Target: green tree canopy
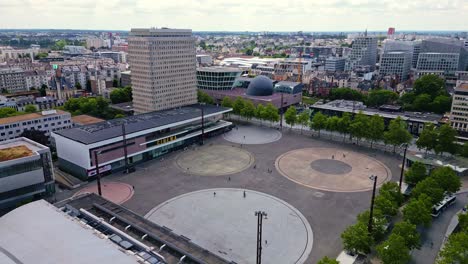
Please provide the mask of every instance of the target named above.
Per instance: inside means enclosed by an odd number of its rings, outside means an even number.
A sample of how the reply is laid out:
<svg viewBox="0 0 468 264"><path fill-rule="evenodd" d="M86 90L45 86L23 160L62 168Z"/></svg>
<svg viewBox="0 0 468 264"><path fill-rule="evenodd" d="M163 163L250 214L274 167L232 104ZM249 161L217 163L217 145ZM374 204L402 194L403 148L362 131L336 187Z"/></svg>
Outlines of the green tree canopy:
<svg viewBox="0 0 468 264"><path fill-rule="evenodd" d="M455 193L459 191L461 187L461 182L460 177L456 175L455 171L452 168L444 166L445 167L440 167L435 169L431 171L430 177L434 179L438 184L440 188L441 188L446 192L451 193Z"/></svg>
<svg viewBox="0 0 468 264"><path fill-rule="evenodd" d="M388 239L381 244L377 246L377 252L383 264L404 264L408 263L411 258L410 253L408 248L405 244L405 239L399 235L395 234L391 234Z"/></svg>
<svg viewBox="0 0 468 264"><path fill-rule="evenodd" d="M226 97L228 96L224 97L221 103L221 106L229 108L232 108L233 106L233 101L229 98L231 97Z"/></svg>
<svg viewBox="0 0 468 264"><path fill-rule="evenodd" d="M37 112L37 108L35 106L30 104L31 105L26 105L25 109L23 110L27 113L33 113Z"/></svg>
<svg viewBox="0 0 468 264"><path fill-rule="evenodd" d="M417 95L413 103L413 108L414 106L415 110L422 111L429 111L432 109L430 108L432 100L430 95L424 93L422 94Z"/></svg>
<svg viewBox="0 0 468 264"><path fill-rule="evenodd" d="M460 232L458 233L454 233L449 237L447 242L442 249L439 254L439 258L437 260L437 264L468 264L468 232Z"/></svg>
<svg viewBox="0 0 468 264"><path fill-rule="evenodd" d="M132 101L132 91L131 87L128 87L128 86L124 88L118 88L113 90L110 94L110 99L113 104L123 103L124 102L128 102Z"/></svg>
<svg viewBox="0 0 468 264"><path fill-rule="evenodd" d="M350 127L350 133L351 133L353 137L357 138L359 144L359 140L363 138L367 138L369 134L369 130L368 129L370 125L370 118L361 111L359 111L359 113L355 115L353 120L352 120L349 129Z"/></svg>
<svg viewBox="0 0 468 264"><path fill-rule="evenodd" d="M256 108L255 107L253 103L249 100L247 100L244 105L244 106L241 110L241 116L249 120L253 118L255 115Z"/></svg>
<svg viewBox="0 0 468 264"><path fill-rule="evenodd" d="M331 100L343 99L348 100L360 101L364 101L365 98L363 94L353 89L349 88L333 88L335 89L331 89L329 96Z"/></svg>
<svg viewBox="0 0 468 264"><path fill-rule="evenodd" d="M374 90L369 93L367 98L367 102L366 102L368 106L380 106L386 104L391 104L397 100L398 98L398 94L392 91L388 90Z"/></svg>
<svg viewBox="0 0 468 264"><path fill-rule="evenodd" d="M297 120L297 111L295 107L293 106L289 106L287 110L284 115L285 121L291 128L296 124Z"/></svg>
<svg viewBox="0 0 468 264"><path fill-rule="evenodd" d="M317 264L340 264L337 260L330 258L327 256L324 257L317 262Z"/></svg>
<svg viewBox="0 0 468 264"><path fill-rule="evenodd" d="M443 199L444 195L444 190L439 184L433 177L428 177L418 183L412 191L412 196L416 198L420 197L419 196L424 194L430 197L432 205L433 205L439 202Z"/></svg>
<svg viewBox="0 0 468 264"><path fill-rule="evenodd" d="M418 140L416 142L417 147L420 149L426 149L426 155L428 151L431 150L435 149L435 148L437 144L438 130L433 123L426 123L423 130L419 136Z"/></svg>
<svg viewBox="0 0 468 264"><path fill-rule="evenodd" d="M266 110L264 105L260 104L258 104L256 108L255 115L256 118L262 120L267 120L267 115Z"/></svg>
<svg viewBox="0 0 468 264"><path fill-rule="evenodd" d="M331 132L335 131L338 131L339 127L339 123L340 119L338 116L332 116L327 119L326 125L326 129ZM330 138L332 135L330 132Z"/></svg>
<svg viewBox="0 0 468 264"><path fill-rule="evenodd" d="M241 97L237 97L234 101L233 106L233 112L238 115L242 114L241 113L242 108L243 109L245 102Z"/></svg>
<svg viewBox="0 0 468 264"><path fill-rule="evenodd" d="M432 208L431 205L422 199L411 199L408 203L403 209L403 219L408 222L417 226L422 225L427 227L430 226L432 220L431 211Z"/></svg>
<svg viewBox="0 0 468 264"><path fill-rule="evenodd" d="M402 120L400 116L395 119L391 120L388 129L389 130L384 133L384 138L386 143L394 146L394 151L395 153L396 146L406 143L410 142L412 138L411 134L407 130L405 121Z"/></svg>
<svg viewBox="0 0 468 264"><path fill-rule="evenodd" d="M379 115L373 115L373 116L369 118L369 126L367 130L367 136L371 141L371 148L374 141L377 141L383 139L383 136L385 128L384 119Z"/></svg>
<svg viewBox="0 0 468 264"><path fill-rule="evenodd" d="M374 213L373 211L372 231L372 235L373 241L377 241L381 240L384 236L386 231L386 227L388 226L388 221L383 212L378 209L380 208L375 208ZM358 223L362 223L364 225L368 225L369 222L370 212L371 211L367 210L358 215L357 217Z"/></svg>
<svg viewBox="0 0 468 264"><path fill-rule="evenodd" d="M437 95L446 94L445 87L445 80L436 75L430 74L431 75L427 75L423 76L415 81L414 84L413 88L416 95L424 94L428 94L431 98L435 98Z"/></svg>
<svg viewBox="0 0 468 264"><path fill-rule="evenodd" d="M427 172L426 167L423 163L416 161L411 166L405 173L405 182L410 185L415 185L426 178L427 176Z"/></svg>
<svg viewBox="0 0 468 264"><path fill-rule="evenodd" d="M380 187L379 192L379 196L383 196L392 201L396 203L400 206L403 203L404 197L400 190L398 183L389 181L390 182L386 182Z"/></svg>
<svg viewBox="0 0 468 264"><path fill-rule="evenodd" d="M32 140L36 142L45 146L48 146L49 144L49 137L47 136L45 131L38 130L32 129L27 129L29 130L25 130L21 133L20 137L24 137Z"/></svg>
<svg viewBox="0 0 468 264"><path fill-rule="evenodd" d="M446 152L448 153L455 154L457 150L457 146L455 142L456 140L457 132L450 125L446 124L444 124L439 128L438 132L437 143L435 149L436 153L442 153Z"/></svg>
<svg viewBox="0 0 468 264"><path fill-rule="evenodd" d="M431 112L432 111L436 113L443 114L450 111L452 102L451 97L446 95L440 95L436 96L430 105Z"/></svg>
<svg viewBox="0 0 468 264"><path fill-rule="evenodd" d="M339 121L338 131L343 134L343 141L345 138L346 134L350 132L351 116L351 114L346 112L344 112Z"/></svg>
<svg viewBox="0 0 468 264"><path fill-rule="evenodd" d="M397 214L398 210L398 204L394 201L390 199L389 200L386 196L380 195L378 195L375 199L375 208L382 212L385 215L390 216L394 216Z"/></svg>
<svg viewBox="0 0 468 264"><path fill-rule="evenodd" d="M462 148L461 147L461 152L460 154L464 157L468 157L468 142L465 142Z"/></svg>
<svg viewBox="0 0 468 264"><path fill-rule="evenodd" d="M310 125L311 129L318 131L318 135L320 138L320 131L326 127L326 125L328 117L320 112L317 112L313 117L311 122Z"/></svg>
<svg viewBox="0 0 468 264"><path fill-rule="evenodd" d="M417 230L415 225L409 222L403 221L395 224L394 229L393 227L392 233L400 236L404 238L406 247L410 249L410 250L415 249L419 249L420 247L420 235Z"/></svg>
<svg viewBox="0 0 468 264"><path fill-rule="evenodd" d="M213 104L215 103L214 99L205 92L200 90L197 90L197 99L199 103Z"/></svg>
<svg viewBox="0 0 468 264"><path fill-rule="evenodd" d="M267 120L273 123L274 122L278 122L280 118L280 116L278 112L278 110L272 103L268 103L265 108L265 112L266 114Z"/></svg>
<svg viewBox="0 0 468 264"><path fill-rule="evenodd" d="M343 244L344 249L351 252L362 254L367 254L370 252L373 242L371 236L369 236L366 224L359 222L356 225L352 225L345 229L341 236Z"/></svg>
<svg viewBox="0 0 468 264"><path fill-rule="evenodd" d="M310 110L307 109L307 110L302 111L297 117L297 121L301 126L301 135L302 133L303 127L307 127L309 126L310 118Z"/></svg>

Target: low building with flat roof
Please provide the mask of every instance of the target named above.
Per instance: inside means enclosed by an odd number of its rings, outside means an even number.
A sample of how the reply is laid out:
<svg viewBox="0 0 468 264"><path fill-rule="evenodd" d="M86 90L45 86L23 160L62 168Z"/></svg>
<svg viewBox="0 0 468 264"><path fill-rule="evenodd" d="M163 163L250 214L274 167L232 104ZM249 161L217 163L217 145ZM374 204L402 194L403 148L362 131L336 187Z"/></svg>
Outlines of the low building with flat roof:
<svg viewBox="0 0 468 264"><path fill-rule="evenodd" d="M229 112L233 109L209 105L192 105L189 106L131 116L70 129L53 132L52 135L56 143L60 169L85 180L96 175L95 152L98 157L99 172L108 173L125 168L124 149L127 149L128 157L127 162L131 164L142 162L156 158L167 153L201 141L202 131L206 137L222 133L233 124L222 120L223 113ZM123 144L122 124L125 126L126 145Z"/></svg>
<svg viewBox="0 0 468 264"><path fill-rule="evenodd" d="M21 137L14 139L0 142L0 209L6 210L15 207L25 201L47 197L51 195L55 192L54 185L54 176L52 167L51 156L49 148L29 139Z"/></svg>
<svg viewBox="0 0 468 264"><path fill-rule="evenodd" d="M10 117L0 118L0 141L17 138L26 130L34 130L45 131L47 136L52 132L72 127L71 114L68 112L60 110L47 110L42 112L26 114L15 116Z"/></svg>
<svg viewBox="0 0 468 264"><path fill-rule="evenodd" d="M106 121L103 119L98 118L88 115L83 115L85 114L81 115L74 116L71 118L74 126L81 126L93 124Z"/></svg>
<svg viewBox="0 0 468 264"><path fill-rule="evenodd" d="M372 116L377 114L383 117L386 125L388 125L390 121L399 117L407 123L407 127L409 132L415 135L419 135L422 131L426 123L431 123L438 125L440 120L444 117L441 115L431 113L409 112L388 112L387 108L384 111L373 108L367 108L362 102L345 100L335 100L324 104L320 103L315 104L309 107L314 112L312 113L321 112L326 115L333 116L340 116L345 112L353 114L356 114L361 111L364 115Z"/></svg>

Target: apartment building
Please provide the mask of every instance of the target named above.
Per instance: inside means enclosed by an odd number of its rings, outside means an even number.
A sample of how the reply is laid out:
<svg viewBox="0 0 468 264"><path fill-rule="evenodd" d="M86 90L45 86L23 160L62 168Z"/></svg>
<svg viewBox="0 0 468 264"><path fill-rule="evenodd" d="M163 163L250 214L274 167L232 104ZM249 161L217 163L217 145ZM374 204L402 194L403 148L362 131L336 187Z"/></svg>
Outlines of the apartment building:
<svg viewBox="0 0 468 264"><path fill-rule="evenodd" d="M20 68L8 68L4 69L0 69L0 91L1 93L5 92L10 93L18 92L27 90L24 71Z"/></svg>
<svg viewBox="0 0 468 264"><path fill-rule="evenodd" d="M451 110L450 121L451 126L458 131L460 135L468 137L468 83L463 83L457 87L453 96L452 106Z"/></svg>

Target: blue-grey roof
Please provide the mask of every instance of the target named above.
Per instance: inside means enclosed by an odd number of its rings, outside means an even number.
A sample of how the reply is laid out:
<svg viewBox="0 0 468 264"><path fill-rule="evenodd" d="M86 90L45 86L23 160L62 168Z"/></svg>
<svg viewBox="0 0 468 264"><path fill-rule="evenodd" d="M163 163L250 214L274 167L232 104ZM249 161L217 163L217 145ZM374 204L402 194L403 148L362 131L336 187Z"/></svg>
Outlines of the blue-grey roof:
<svg viewBox="0 0 468 264"><path fill-rule="evenodd" d="M267 77L265 76L259 75L252 79L247 89L246 94L252 96L268 96L273 94L273 81Z"/></svg>
<svg viewBox="0 0 468 264"><path fill-rule="evenodd" d="M208 115L228 111L230 108L211 105L192 105L184 107L160 111L151 112L102 122L55 132L54 133L67 138L86 144L90 144L117 137L122 136L122 130L121 125L125 123L126 134L134 133L140 131L159 127L195 118L201 118L201 107L203 107L205 115Z"/></svg>

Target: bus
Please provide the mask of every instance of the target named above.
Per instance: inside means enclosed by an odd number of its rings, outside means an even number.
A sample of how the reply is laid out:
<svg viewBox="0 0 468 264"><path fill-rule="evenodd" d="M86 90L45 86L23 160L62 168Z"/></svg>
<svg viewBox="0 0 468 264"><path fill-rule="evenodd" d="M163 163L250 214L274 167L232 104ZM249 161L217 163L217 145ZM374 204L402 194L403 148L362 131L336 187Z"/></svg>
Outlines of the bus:
<svg viewBox="0 0 468 264"><path fill-rule="evenodd" d="M445 196L442 201L441 201L432 207L432 210L431 215L434 217L438 217L442 211L443 211L448 207L454 203L455 203L456 197L455 195L451 194Z"/></svg>

